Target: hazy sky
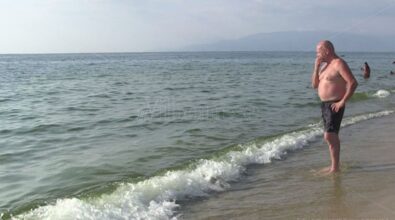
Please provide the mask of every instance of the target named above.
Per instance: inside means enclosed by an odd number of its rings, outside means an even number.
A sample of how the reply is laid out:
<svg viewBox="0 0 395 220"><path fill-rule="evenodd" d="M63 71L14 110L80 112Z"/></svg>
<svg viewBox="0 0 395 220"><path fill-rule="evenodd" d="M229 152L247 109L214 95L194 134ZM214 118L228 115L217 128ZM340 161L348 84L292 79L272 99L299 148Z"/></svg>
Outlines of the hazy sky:
<svg viewBox="0 0 395 220"><path fill-rule="evenodd" d="M261 32L317 30L336 31L356 33L366 33L378 35L395 35L395 0L331 0L327 1L311 0L0 0L0 53L40 53L63 52L121 52L174 50L188 45L214 42L227 39L234 39Z"/></svg>

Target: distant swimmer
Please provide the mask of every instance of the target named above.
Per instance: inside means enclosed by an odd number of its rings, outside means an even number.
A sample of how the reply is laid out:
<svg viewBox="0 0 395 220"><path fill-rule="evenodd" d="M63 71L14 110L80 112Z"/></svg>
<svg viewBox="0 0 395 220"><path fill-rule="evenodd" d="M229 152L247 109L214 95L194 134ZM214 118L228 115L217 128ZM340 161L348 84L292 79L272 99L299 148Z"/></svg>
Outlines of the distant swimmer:
<svg viewBox="0 0 395 220"><path fill-rule="evenodd" d="M363 72L363 76L366 80L367 79L370 77L370 68L367 62L365 62L363 67L361 69Z"/></svg>
<svg viewBox="0 0 395 220"><path fill-rule="evenodd" d="M395 74L395 72L394 71L390 71L390 74L393 75Z"/></svg>
<svg viewBox="0 0 395 220"><path fill-rule="evenodd" d="M329 41L325 40L318 43L316 50L316 56L313 74L312 75L312 86L314 89L318 89L318 95L322 102L321 107L324 129L324 138L329 146L331 161L331 166L324 171L327 173L339 172L340 144L339 136L338 136L346 102L353 94L358 84L349 67L345 61L336 54L333 44Z"/></svg>

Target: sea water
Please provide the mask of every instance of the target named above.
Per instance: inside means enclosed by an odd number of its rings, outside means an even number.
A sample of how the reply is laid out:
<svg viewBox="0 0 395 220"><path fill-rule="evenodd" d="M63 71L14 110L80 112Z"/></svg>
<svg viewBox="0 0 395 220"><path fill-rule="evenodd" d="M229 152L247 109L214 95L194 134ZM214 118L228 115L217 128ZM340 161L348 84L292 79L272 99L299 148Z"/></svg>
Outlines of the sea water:
<svg viewBox="0 0 395 220"><path fill-rule="evenodd" d="M0 211L2 218L31 219L166 219L177 218L182 215L184 202L211 196L216 192L226 192L236 182L240 182L251 164L266 164L286 157L287 153L307 146L322 135L320 120L319 98L311 87L311 76L315 54L311 52L200 52L174 53L67 54L29 55L0 55ZM338 53L346 60L359 83L356 93L347 105L343 126L392 114L394 109L395 77L389 74L395 67L392 63L395 53ZM371 79L364 80L360 69L365 61L371 66Z"/></svg>

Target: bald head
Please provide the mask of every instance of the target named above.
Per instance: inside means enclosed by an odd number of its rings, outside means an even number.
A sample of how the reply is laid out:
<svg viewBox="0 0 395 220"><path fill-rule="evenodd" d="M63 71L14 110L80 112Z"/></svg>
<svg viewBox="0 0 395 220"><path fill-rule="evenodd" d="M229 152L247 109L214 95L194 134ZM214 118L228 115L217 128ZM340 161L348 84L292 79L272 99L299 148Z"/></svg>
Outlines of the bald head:
<svg viewBox="0 0 395 220"><path fill-rule="evenodd" d="M324 41L320 41L318 44L318 46L321 46L326 49L334 53L335 53L335 50L333 44L328 40L322 40Z"/></svg>
<svg viewBox="0 0 395 220"><path fill-rule="evenodd" d="M324 41L320 41L317 45L316 51L317 53L317 57L321 57L323 60L327 60L332 58L335 57L336 57L335 50L333 45L330 41L326 40L322 40Z"/></svg>

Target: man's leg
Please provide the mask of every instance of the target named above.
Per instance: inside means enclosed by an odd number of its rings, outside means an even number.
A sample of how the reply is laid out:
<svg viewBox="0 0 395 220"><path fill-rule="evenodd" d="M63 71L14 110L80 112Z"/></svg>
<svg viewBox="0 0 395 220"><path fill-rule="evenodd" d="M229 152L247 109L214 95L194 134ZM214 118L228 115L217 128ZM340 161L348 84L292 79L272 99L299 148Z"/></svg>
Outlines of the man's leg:
<svg viewBox="0 0 395 220"><path fill-rule="evenodd" d="M331 160L331 165L329 173L330 172L337 172L339 171L339 167L340 149L340 142L338 134L333 132L325 132L324 135L324 137L328 144L330 152Z"/></svg>

